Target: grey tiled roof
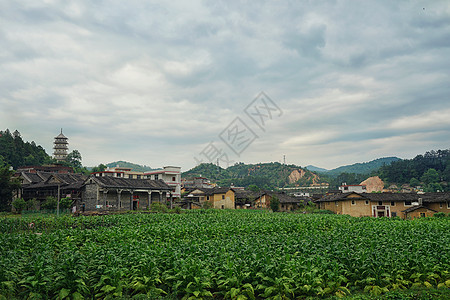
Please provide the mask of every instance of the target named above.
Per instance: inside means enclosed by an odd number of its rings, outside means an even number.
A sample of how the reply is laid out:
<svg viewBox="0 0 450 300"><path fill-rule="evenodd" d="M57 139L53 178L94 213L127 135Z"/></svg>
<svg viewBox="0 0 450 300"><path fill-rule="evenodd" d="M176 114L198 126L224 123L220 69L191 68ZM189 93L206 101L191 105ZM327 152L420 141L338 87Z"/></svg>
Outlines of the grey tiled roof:
<svg viewBox="0 0 450 300"><path fill-rule="evenodd" d="M90 177L100 185L98 186L109 188L121 188L138 189L161 190L171 190L170 186L169 186L162 180L137 179L124 178L120 178L108 176L103 177Z"/></svg>
<svg viewBox="0 0 450 300"><path fill-rule="evenodd" d="M422 199L422 202L426 203L437 202L450 202L450 193L426 193L422 194L412 193L366 193L346 192L348 193L334 194L325 196L315 202L324 202L341 201L355 198L347 198L349 195L354 194L361 196L359 199L374 201L404 201L419 202L419 199Z"/></svg>
<svg viewBox="0 0 450 300"><path fill-rule="evenodd" d="M417 205L415 206L414 206L402 211L402 212L407 213L414 211L421 208L424 208L431 211L436 212L438 212L434 210L427 207L423 205Z"/></svg>

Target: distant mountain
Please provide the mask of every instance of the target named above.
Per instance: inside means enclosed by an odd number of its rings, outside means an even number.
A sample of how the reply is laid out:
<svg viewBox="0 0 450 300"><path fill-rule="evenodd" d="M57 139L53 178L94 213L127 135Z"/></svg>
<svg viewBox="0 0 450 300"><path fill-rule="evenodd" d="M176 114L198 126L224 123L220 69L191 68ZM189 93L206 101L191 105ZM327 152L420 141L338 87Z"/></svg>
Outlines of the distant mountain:
<svg viewBox="0 0 450 300"><path fill-rule="evenodd" d="M396 157L385 157L362 163L357 163L350 165L342 166L328 171L327 174L334 175L338 175L342 173L368 174L381 168L382 166L389 165L393 162L401 160L400 158Z"/></svg>
<svg viewBox="0 0 450 300"><path fill-rule="evenodd" d="M115 161L117 162L112 162L105 165L110 168L111 168L119 166L119 167L130 168L133 170L131 171L142 172L146 172L150 171L155 170L148 166L144 165L135 164L130 162L122 161Z"/></svg>
<svg viewBox="0 0 450 300"><path fill-rule="evenodd" d="M329 170L322 168L311 165L309 165L305 167L307 169L313 172L320 172L324 173L329 171Z"/></svg>
<svg viewBox="0 0 450 300"><path fill-rule="evenodd" d="M199 176L205 177L212 181L217 183L222 186L229 186L231 185L247 187L250 185L256 185L262 188L266 188L270 189L275 188L293 186L303 186L313 184L320 184L324 181L316 174L308 170L295 165L287 165L276 162L269 163L249 164L239 163L224 169L213 164L201 164L192 169L187 171L181 175L185 178Z"/></svg>

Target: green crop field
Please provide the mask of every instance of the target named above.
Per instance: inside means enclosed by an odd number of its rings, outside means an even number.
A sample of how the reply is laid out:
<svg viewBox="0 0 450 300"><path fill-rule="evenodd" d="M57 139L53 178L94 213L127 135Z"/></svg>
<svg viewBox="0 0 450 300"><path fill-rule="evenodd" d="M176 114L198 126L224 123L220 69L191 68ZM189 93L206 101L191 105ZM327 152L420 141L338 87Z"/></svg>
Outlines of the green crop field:
<svg viewBox="0 0 450 300"><path fill-rule="evenodd" d="M0 299L40 299L166 298L262 299L267 298L289 299L362 295L376 295L417 288L448 292L450 285L450 218L429 218L410 220L379 218L354 218L347 216L277 213L258 211L223 211L208 210L185 212L181 214L139 214L86 217L46 217L0 218Z"/></svg>

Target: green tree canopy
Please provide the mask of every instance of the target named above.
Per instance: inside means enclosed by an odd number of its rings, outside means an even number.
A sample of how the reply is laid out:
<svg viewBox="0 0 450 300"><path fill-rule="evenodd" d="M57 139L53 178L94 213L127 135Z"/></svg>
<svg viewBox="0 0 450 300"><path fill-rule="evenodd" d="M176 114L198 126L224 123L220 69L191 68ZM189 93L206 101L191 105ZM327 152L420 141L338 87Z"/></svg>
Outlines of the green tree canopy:
<svg viewBox="0 0 450 300"><path fill-rule="evenodd" d="M425 183L427 185L433 183L437 183L440 181L440 177L438 172L434 168L430 168L425 172L421 178L421 181Z"/></svg>

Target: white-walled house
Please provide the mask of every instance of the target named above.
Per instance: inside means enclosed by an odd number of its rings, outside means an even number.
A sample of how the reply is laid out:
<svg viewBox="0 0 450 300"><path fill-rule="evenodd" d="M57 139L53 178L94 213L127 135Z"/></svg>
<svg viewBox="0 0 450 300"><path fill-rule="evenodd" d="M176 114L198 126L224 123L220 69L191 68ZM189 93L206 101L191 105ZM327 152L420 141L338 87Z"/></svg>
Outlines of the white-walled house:
<svg viewBox="0 0 450 300"><path fill-rule="evenodd" d="M172 188L172 196L176 198L181 198L181 168L174 166L166 166L162 169L144 173L144 178L153 180L157 180L161 179L168 185Z"/></svg>

